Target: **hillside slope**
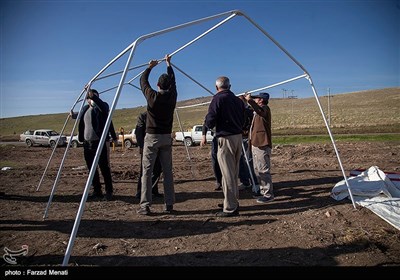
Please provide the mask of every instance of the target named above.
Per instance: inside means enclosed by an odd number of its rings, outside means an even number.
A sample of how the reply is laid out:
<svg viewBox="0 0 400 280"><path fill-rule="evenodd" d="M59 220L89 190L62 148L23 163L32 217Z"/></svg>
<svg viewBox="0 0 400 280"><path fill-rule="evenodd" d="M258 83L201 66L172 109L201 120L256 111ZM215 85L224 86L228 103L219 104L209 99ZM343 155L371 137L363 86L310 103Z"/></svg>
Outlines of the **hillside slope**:
<svg viewBox="0 0 400 280"><path fill-rule="evenodd" d="M330 102L330 120L332 131L336 133L400 133L400 87L332 95ZM326 133L326 129L314 97L294 99L271 98L270 103L273 121L273 135L300 134L315 134ZM19 134L27 129L49 128L58 131L62 129L68 114L56 114L29 116L0 119L0 136L5 137ZM113 121L116 130L123 126L125 130L130 130L135 126L139 113L145 110L144 106L126 109L119 109L114 112ZM202 124L209 105L200 106L177 110L183 129L187 130L196 124ZM210 101L212 97L202 97L178 102L177 107L190 105ZM328 98L324 96L319 99L328 119ZM68 135L73 128L73 121L69 121L65 130ZM180 127L175 114L173 131L179 131Z"/></svg>

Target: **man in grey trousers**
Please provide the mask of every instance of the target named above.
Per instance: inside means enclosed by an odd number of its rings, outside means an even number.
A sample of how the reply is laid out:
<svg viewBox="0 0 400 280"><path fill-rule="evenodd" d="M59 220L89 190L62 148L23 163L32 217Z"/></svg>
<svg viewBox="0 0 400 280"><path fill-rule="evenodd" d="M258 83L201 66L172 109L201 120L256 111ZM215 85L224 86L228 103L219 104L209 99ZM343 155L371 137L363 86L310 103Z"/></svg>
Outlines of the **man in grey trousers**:
<svg viewBox="0 0 400 280"><path fill-rule="evenodd" d="M140 208L136 211L140 215L148 215L151 213L150 208L152 201L152 176L156 158L159 157L164 175L163 183L164 187L165 213L172 213L175 200L175 194L173 181L172 164L172 137L171 137L173 122L173 116L177 100L177 92L174 72L170 64L170 56L166 54L165 59L167 66L167 73L160 75L157 85L159 90L152 89L148 81L150 72L158 63L156 60L151 60L148 67L142 74L140 81L142 91L147 101L147 111L146 134L144 140L142 168L143 168L142 183L142 188L140 202Z"/></svg>

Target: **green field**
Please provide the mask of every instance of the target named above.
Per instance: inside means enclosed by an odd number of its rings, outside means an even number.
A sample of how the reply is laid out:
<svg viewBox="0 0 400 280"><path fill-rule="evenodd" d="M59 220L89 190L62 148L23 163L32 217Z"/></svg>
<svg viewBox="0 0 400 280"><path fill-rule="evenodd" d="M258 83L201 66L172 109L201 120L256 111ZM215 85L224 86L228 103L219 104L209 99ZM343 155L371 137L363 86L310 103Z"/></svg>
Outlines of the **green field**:
<svg viewBox="0 0 400 280"><path fill-rule="evenodd" d="M392 141L400 141L396 133L400 133L400 87L332 95L330 103L330 126L334 135L338 134L337 140L346 139L343 135L347 135L347 139L371 139L367 141L383 138ZM314 97L309 98L293 99L274 98L270 99L270 106L272 114L273 135L277 142L294 141L323 141L329 138L320 112ZM2 140L18 139L20 133L29 129L49 128L60 132L67 118L68 113L60 114L39 115L0 119L0 136ZM122 127L127 131L132 129L136 124L138 114L145 110L144 106L135 108L115 110L113 117L115 129ZM184 130L189 130L194 124L202 124L207 111L208 105L184 109L179 109L178 114ZM210 100L211 96L178 102L178 106L200 103ZM320 97L320 102L328 118L327 97ZM69 120L66 127L64 134L70 134L75 120ZM180 130L175 114L174 131ZM379 138L375 134L385 134ZM324 135L319 137L310 135ZM364 135L364 138L356 135Z"/></svg>
<svg viewBox="0 0 400 280"><path fill-rule="evenodd" d="M347 142L360 142L358 141L367 142L400 142L400 134L396 133L396 134L387 133L389 134L339 134L333 135L335 141L338 142L344 141ZM276 136L273 137L273 145L282 145L289 144L293 145L301 143L330 143L331 140L328 134L324 135L298 135Z"/></svg>

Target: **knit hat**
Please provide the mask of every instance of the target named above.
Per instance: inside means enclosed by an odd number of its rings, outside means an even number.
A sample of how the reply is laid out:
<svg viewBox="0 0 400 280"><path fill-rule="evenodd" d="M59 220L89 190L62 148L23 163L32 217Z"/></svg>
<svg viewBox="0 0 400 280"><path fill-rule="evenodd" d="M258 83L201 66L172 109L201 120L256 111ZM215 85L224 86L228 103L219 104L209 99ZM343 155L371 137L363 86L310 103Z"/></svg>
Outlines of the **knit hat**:
<svg viewBox="0 0 400 280"><path fill-rule="evenodd" d="M168 90L171 85L171 79L168 74L163 74L159 77L158 81L158 85L160 88L160 89L164 90Z"/></svg>

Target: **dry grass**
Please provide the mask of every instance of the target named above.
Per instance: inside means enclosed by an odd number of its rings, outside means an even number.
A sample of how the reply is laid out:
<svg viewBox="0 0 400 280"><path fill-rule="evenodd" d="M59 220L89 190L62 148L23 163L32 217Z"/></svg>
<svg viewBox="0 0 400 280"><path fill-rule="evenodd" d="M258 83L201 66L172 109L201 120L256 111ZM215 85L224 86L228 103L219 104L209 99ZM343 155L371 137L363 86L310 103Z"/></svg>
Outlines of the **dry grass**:
<svg viewBox="0 0 400 280"><path fill-rule="evenodd" d="M331 128L333 132L340 133L400 133L400 88L383 89L366 91L335 95L331 99L330 103L331 111ZM273 124L273 135L282 135L315 134L326 133L325 125L315 98L292 99L272 98L270 101L270 107L272 112ZM208 106L197 107L179 110L179 114L184 130L203 122ZM326 116L328 119L328 101L326 97L320 97L319 100ZM188 101L183 105L188 105L208 101L209 97L199 100L198 98L193 102ZM175 129L179 129L177 121L175 123Z"/></svg>
<svg viewBox="0 0 400 280"><path fill-rule="evenodd" d="M388 88L384 89L365 91L334 95L331 99L331 128L334 133L356 134L354 133L400 133L400 88ZM310 98L294 99L271 98L270 103L273 120L273 135L326 134L326 129L314 96ZM60 132L68 113L61 114L41 115L0 119L0 133L1 139L14 138L27 129L49 128ZM116 131L121 127L130 130L135 126L139 113L145 110L144 106L128 109L119 109L114 112L113 121ZM201 124L207 112L208 105L178 110L183 130L187 130L196 124ZM178 102L178 107L210 101L211 97L204 97ZM320 102L326 116L328 113L328 99L320 96ZM175 114L174 131L180 131L179 123ZM68 135L72 129L73 122L69 121L65 131Z"/></svg>

